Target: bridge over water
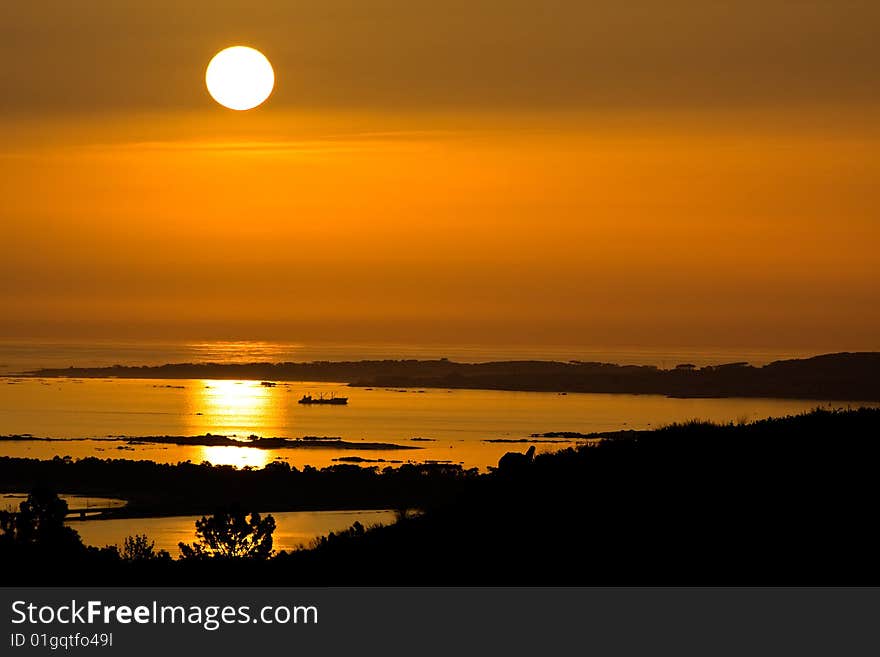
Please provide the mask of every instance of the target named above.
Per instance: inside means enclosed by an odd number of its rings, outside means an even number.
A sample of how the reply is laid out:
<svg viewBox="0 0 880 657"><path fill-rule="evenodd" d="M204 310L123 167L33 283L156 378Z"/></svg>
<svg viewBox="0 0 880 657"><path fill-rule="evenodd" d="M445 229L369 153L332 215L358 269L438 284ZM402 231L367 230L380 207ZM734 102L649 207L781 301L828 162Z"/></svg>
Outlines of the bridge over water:
<svg viewBox="0 0 880 657"><path fill-rule="evenodd" d="M96 519L110 512L123 508L126 504L119 504L108 506L88 506L77 508L68 508L66 516L68 520L79 520Z"/></svg>
<svg viewBox="0 0 880 657"><path fill-rule="evenodd" d="M88 497L80 495L66 494L59 495L68 505L66 516L68 520L82 520L101 517L126 506L127 500L102 497ZM0 511L18 512L20 503L27 499L27 493L6 493L0 495Z"/></svg>

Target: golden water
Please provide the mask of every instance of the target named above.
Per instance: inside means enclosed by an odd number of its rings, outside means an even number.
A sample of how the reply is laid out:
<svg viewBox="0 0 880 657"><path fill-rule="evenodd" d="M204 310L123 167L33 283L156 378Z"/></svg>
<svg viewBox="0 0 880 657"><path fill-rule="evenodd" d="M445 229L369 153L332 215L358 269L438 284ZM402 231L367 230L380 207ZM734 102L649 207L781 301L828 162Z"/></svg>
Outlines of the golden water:
<svg viewBox="0 0 880 657"><path fill-rule="evenodd" d="M264 437L332 436L351 441L381 442L420 447L416 450L342 450L331 448L266 450L252 447L217 447L146 444L129 446L122 443L96 441L44 442L40 441L0 442L0 455L46 459L56 456L144 459L167 463L186 461L259 467L279 458L299 468L307 464L319 467L339 463L333 459L353 456L390 462L448 461L481 468L495 464L503 453L515 449L522 451L528 445L485 442L490 439L514 440L549 431L586 432L649 428L694 418L724 422L746 420L797 413L816 407L820 402L770 399L673 399L656 395L568 394L447 389L408 390L364 389L329 383L280 383L275 387L265 387L254 381L211 380L25 379L0 378L0 435L29 433L41 437L72 438L92 437L220 434L244 438L252 434ZM350 397L349 406L304 406L296 403L304 393L344 395ZM570 443L538 444L539 451L557 449ZM432 441L411 441L418 436Z"/></svg>

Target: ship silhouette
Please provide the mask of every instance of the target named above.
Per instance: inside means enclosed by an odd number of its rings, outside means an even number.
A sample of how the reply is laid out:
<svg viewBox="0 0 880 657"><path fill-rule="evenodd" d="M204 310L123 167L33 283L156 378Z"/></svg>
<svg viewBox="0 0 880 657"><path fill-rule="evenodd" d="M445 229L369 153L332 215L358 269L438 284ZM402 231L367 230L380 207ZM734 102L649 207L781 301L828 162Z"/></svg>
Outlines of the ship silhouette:
<svg viewBox="0 0 880 657"><path fill-rule="evenodd" d="M314 397L310 394L305 395L297 402L300 404L314 404L337 405L345 405L349 402L347 397L336 397L334 394L326 398L322 392L318 397Z"/></svg>

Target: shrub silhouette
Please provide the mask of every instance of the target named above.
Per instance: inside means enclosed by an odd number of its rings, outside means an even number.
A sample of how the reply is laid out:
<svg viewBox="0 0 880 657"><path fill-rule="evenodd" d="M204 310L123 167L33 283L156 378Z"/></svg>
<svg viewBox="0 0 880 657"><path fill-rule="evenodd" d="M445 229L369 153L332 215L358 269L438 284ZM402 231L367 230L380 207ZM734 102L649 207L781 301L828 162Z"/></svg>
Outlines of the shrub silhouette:
<svg viewBox="0 0 880 657"><path fill-rule="evenodd" d="M270 514L263 520L258 513L251 513L249 517L243 512L219 512L210 517L203 517L195 522L197 542L190 545L180 542L179 546L182 559L224 558L241 558L263 560L268 559L273 553L273 533L276 527L275 519Z"/></svg>

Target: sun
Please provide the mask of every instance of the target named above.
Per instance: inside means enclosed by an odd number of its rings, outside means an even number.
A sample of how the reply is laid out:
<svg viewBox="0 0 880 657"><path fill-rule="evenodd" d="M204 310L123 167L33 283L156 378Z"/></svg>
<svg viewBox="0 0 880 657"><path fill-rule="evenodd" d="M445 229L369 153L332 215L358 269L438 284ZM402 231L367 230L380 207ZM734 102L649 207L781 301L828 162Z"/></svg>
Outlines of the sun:
<svg viewBox="0 0 880 657"><path fill-rule="evenodd" d="M274 87L275 77L273 69L268 59L259 51L253 48L242 46L233 46L220 51L213 57L208 65L205 78L209 93L218 103L230 109L241 111L251 109L261 104L269 97Z"/></svg>

